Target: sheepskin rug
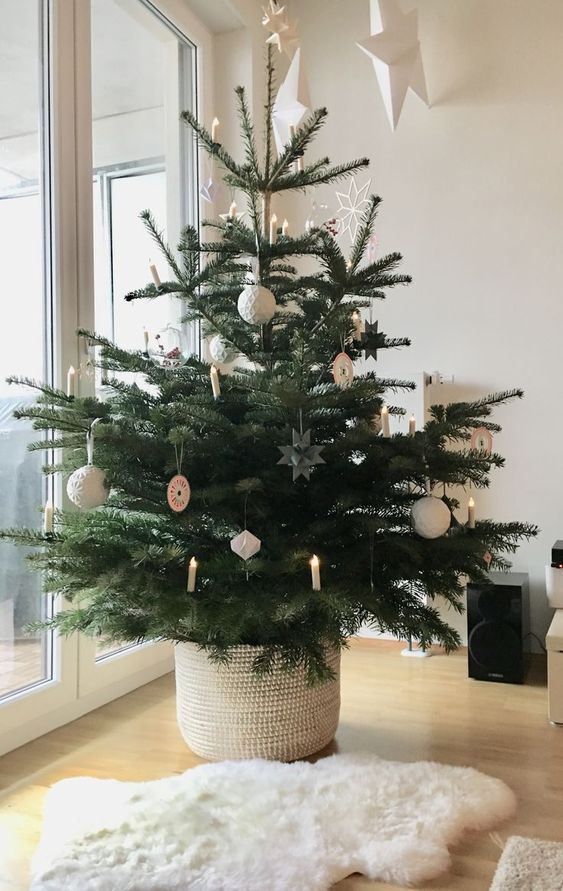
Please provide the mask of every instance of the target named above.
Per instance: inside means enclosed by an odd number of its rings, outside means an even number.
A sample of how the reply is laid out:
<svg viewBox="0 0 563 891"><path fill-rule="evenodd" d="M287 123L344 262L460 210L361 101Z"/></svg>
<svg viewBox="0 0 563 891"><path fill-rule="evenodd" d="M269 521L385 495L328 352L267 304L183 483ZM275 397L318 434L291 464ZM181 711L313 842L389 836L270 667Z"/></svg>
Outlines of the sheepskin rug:
<svg viewBox="0 0 563 891"><path fill-rule="evenodd" d="M47 795L44 830L33 865L32 891L223 891L321 891L352 873L359 872L371 878L401 884L415 884L443 873L449 866L448 846L456 842L465 830L488 830L513 813L516 799L506 784L473 770L427 762L411 763L390 762L367 755L337 755L312 763L285 764L260 760L227 762L198 766L180 775L145 783L127 783L89 778L67 779L55 785Z"/></svg>
<svg viewBox="0 0 563 891"><path fill-rule="evenodd" d="M563 843L513 836L508 839L489 891L560 891L563 887Z"/></svg>

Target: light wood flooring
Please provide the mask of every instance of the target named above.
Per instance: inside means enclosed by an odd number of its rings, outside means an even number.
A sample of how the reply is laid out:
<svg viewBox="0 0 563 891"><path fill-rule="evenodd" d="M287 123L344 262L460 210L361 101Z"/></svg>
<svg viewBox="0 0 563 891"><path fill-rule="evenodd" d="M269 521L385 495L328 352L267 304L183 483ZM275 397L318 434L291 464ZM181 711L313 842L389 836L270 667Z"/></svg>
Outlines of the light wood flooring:
<svg viewBox="0 0 563 891"><path fill-rule="evenodd" d="M465 652L425 659L402 659L399 644L359 639L343 657L343 701L341 722L332 752L371 751L384 758L400 760L428 759L456 765L468 765L501 778L514 789L520 802L516 818L498 830L503 840L513 833L563 841L563 728L548 724L546 710L545 666L542 657L537 657L527 685L515 686L467 680ZM168 675L0 759L0 891L21 891L28 888L28 863L40 832L42 801L47 788L61 778L85 775L133 780L152 779L180 772L202 762L184 746L175 723L173 676ZM451 873L423 887L453 891L487 891L501 850L487 833L468 836L453 852ZM391 886L352 876L334 887L341 891L383 891Z"/></svg>

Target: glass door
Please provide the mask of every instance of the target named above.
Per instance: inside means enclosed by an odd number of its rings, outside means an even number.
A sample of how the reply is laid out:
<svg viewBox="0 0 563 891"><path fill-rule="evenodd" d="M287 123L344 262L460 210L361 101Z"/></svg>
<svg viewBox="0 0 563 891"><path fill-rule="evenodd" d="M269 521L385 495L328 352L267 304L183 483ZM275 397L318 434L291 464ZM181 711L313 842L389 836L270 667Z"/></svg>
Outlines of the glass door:
<svg viewBox="0 0 563 891"><path fill-rule="evenodd" d="M126 302L123 295L146 284L151 278L149 266L154 264L163 280L168 274L138 215L148 208L172 245L177 241L182 224L195 221L194 184L196 173L191 153L192 141L179 118L181 110L193 107L195 90L194 48L161 16L141 0L92 0L91 13L93 212L94 246L95 330L128 349L143 349L147 332L150 349L156 349L158 343L190 349L190 333L179 324L180 306L173 300ZM140 645L108 643L103 640L80 642L80 695L110 686L134 672L150 670L171 657L172 645L165 643ZM91 383L103 397L104 383L101 378Z"/></svg>

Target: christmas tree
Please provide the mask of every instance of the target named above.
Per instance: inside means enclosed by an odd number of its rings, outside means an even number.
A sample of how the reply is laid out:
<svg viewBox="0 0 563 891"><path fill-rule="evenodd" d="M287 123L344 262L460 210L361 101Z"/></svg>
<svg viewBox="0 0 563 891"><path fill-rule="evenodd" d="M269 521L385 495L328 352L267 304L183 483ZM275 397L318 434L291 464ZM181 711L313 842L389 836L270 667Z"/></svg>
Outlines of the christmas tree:
<svg viewBox="0 0 563 891"><path fill-rule="evenodd" d="M298 232L278 231L270 208L286 192L311 189L352 175L369 163L364 159L333 166L328 158L312 158L312 144L328 113L322 108L312 112L291 134L282 152L275 152L271 134L275 86L271 47L268 56L263 147L259 148L243 88L236 89L245 159L240 164L189 111L182 116L204 149L224 170L224 180L246 203L246 214L204 224L212 234L204 241L194 227L185 228L176 251L169 247L148 211L142 218L172 272L170 279L126 296L129 301L173 295L182 303L184 323L199 322L217 362L231 361L226 372L193 355L171 364L143 351L129 351L91 332L79 331L99 347L106 385L103 397L80 397L28 380L13 380L38 389L37 403L16 413L31 420L43 436L31 448L61 450L63 458L45 472L71 474L69 495L82 509L56 510L53 530L9 529L2 536L35 548L29 560L44 576L46 590L63 594L69 605L46 623L65 634L78 631L116 641L195 641L214 659L227 659L231 648L242 643L260 646L255 671L268 672L277 658L288 668L305 664L311 682L327 677L326 645L341 645L365 623L402 638L415 637L424 648L437 641L450 651L460 640L432 605L437 594L461 611L464 579L483 580L488 565L502 569L521 538L536 534L529 523L469 519L455 492L488 486L490 471L503 465L500 454L470 445L474 430L498 431L490 417L494 407L523 394L517 389L474 401L434 407L423 430L389 434L389 417L403 413L393 399L414 384L354 370L352 363L366 352L406 347L409 339L389 337L374 326L361 332L358 313L411 279L398 271L401 257L397 252L374 260L367 250L381 199L371 196L348 256L325 225Z"/></svg>

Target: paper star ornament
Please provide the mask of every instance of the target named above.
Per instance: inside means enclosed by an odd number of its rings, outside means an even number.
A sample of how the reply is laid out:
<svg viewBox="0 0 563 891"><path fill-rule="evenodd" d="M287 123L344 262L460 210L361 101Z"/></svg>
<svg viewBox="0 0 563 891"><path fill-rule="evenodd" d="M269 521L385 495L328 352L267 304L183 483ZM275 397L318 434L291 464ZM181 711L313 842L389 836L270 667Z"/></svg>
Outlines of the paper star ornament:
<svg viewBox="0 0 563 891"><path fill-rule="evenodd" d="M348 190L346 193L336 191L336 197L339 205L336 216L339 223L338 236L348 232L352 240L355 240L359 223L366 204L368 203L368 194L371 183L370 178L359 190L354 179L351 179Z"/></svg>
<svg viewBox="0 0 563 891"><path fill-rule="evenodd" d="M278 155L282 153L290 138L290 126L297 127L309 111L310 103L307 85L301 64L301 50L297 48L285 78L278 91L272 110L272 122L275 142Z"/></svg>
<svg viewBox="0 0 563 891"><path fill-rule="evenodd" d="M295 23L290 21L287 17L285 6L278 6L275 0L270 0L269 5L263 8L263 13L262 24L270 33L266 40L266 43L275 45L280 53L283 52L291 58L292 52L299 42L296 30Z"/></svg>
<svg viewBox="0 0 563 891"><path fill-rule="evenodd" d="M377 362L377 351L381 344L382 337L378 332L378 322L371 323L366 321L364 330L361 336L361 344L366 361L369 357L373 357Z"/></svg>
<svg viewBox="0 0 563 891"><path fill-rule="evenodd" d="M232 215L230 211L223 214L219 214L220 219L226 222L226 221L236 219L241 221L247 216L246 211L239 211L238 210Z"/></svg>
<svg viewBox="0 0 563 891"><path fill-rule="evenodd" d="M418 33L417 9L405 14L400 9L395 0L370 0L371 35L356 45L370 57L375 71L388 117L393 131L397 126L407 91L410 87L428 106L428 99Z"/></svg>
<svg viewBox="0 0 563 891"><path fill-rule="evenodd" d="M276 463L290 465L293 471L293 481L295 482L301 474L309 481L310 476L310 469L313 465L326 463L320 454L324 447L320 446L311 445L311 429L302 434L293 429L293 442L291 446L277 446L284 456Z"/></svg>

